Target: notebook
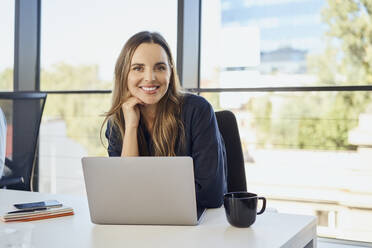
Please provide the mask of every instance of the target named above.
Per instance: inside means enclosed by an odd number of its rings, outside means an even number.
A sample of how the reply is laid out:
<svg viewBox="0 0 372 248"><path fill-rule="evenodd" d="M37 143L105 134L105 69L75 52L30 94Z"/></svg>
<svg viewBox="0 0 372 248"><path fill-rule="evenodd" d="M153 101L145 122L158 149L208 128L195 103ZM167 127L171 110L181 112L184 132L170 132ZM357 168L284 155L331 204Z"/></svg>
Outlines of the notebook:
<svg viewBox="0 0 372 248"><path fill-rule="evenodd" d="M0 216L0 220L4 222L13 222L20 221L22 222L40 220L60 217L74 215L74 210L70 207L68 207L64 206L66 207L50 208L31 210L18 210L9 212L2 216Z"/></svg>
<svg viewBox="0 0 372 248"><path fill-rule="evenodd" d="M149 225L197 225L202 218L205 211L203 208L198 208L196 202L193 163L192 157L83 157L82 163L91 220L94 224L126 224Z"/></svg>

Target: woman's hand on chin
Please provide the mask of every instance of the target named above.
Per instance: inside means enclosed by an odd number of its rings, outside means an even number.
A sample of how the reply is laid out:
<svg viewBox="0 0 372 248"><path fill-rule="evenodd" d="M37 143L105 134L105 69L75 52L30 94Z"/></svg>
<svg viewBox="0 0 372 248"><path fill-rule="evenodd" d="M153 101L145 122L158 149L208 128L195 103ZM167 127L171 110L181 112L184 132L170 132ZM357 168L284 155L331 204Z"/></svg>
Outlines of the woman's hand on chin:
<svg viewBox="0 0 372 248"><path fill-rule="evenodd" d="M126 129L131 128L138 128L140 116L140 112L138 104L139 105L144 105L144 104L139 98L132 96L131 95L122 105L122 109L125 121L125 127Z"/></svg>

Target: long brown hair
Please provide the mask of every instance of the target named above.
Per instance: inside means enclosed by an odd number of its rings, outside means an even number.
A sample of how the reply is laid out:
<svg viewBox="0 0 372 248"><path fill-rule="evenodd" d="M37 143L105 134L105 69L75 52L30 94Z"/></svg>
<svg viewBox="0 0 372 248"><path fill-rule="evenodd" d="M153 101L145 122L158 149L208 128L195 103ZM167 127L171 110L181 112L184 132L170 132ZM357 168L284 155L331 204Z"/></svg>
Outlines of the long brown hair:
<svg viewBox="0 0 372 248"><path fill-rule="evenodd" d="M152 146L153 152L147 150L148 145L144 133L146 128L141 121L138 130L138 145L139 155L150 155L151 152L156 156L176 156L176 146L183 150L184 135L184 127L181 118L181 110L183 95L171 52L169 46L163 37L159 33L144 31L133 35L125 44L117 60L115 68L115 79L112 97L112 104L109 110L105 115L105 119L101 127L101 133L106 122L109 121L111 125L110 136L113 128L117 128L120 132L121 137L119 137L122 141L125 133L125 122L121 105L127 100L129 93L127 82L128 76L133 55L138 46L144 43L152 43L160 45L165 51L167 55L171 69L171 73L169 85L167 92L157 104L156 116L151 137L153 142Z"/></svg>

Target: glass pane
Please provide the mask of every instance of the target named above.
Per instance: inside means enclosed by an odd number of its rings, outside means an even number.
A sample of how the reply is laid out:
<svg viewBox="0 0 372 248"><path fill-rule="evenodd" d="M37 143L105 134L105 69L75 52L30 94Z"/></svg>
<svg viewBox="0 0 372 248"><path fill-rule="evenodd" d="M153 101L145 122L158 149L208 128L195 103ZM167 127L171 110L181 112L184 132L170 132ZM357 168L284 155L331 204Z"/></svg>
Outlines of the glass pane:
<svg viewBox="0 0 372 248"><path fill-rule="evenodd" d="M177 1L170 0L150 1L143 0L133 1L110 1L88 0L77 1L69 0L65 1L50 0L42 1L41 66L41 90L93 90L110 89L113 78L114 66L122 47L128 38L139 31L147 30L160 32L168 41L175 56L176 53L177 33Z"/></svg>
<svg viewBox="0 0 372 248"><path fill-rule="evenodd" d="M232 0L213 0L203 1L202 16L201 71L201 87L224 88L300 86L351 85L372 84L372 45L371 38L372 28L370 24L372 8L368 1L350 0L333 1L329 0L267 0L263 1L245 0L238 1Z"/></svg>
<svg viewBox="0 0 372 248"><path fill-rule="evenodd" d="M280 212L316 215L318 219L318 236L367 241L372 241L372 166L372 92L305 92L277 93L235 93L207 93L203 94L213 105L215 110L228 109L234 112L238 122L244 157L246 166L247 187L249 191L256 192L268 198L269 207L275 208Z"/></svg>
<svg viewBox="0 0 372 248"><path fill-rule="evenodd" d="M0 3L0 65L0 91L13 91L13 76L14 54L14 25L15 15L14 17L15 9L15 0L2 0Z"/></svg>
<svg viewBox="0 0 372 248"><path fill-rule="evenodd" d="M42 123L40 129L40 160L39 158L40 173L39 190L42 192L85 195L85 188L82 171L81 158L84 156L107 156L106 147L101 143L100 136L100 130L103 119L103 115L109 108L111 101L111 94L49 94L45 106ZM107 144L104 134L102 138L103 143Z"/></svg>

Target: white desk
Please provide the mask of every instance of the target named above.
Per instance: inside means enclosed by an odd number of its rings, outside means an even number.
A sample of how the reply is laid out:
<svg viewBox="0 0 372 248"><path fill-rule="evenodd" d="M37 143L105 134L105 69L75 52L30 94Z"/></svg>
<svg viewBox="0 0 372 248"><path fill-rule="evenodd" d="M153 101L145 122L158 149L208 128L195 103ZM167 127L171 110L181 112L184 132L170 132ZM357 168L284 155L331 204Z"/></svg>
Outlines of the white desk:
<svg viewBox="0 0 372 248"><path fill-rule="evenodd" d="M231 247L257 247L261 248L290 247L296 248L307 247L316 247L316 218L312 216L294 215L274 213L267 212L257 217L256 222L249 228L236 228L229 225L225 217L224 208L207 210L205 218L199 226L152 226L108 225L95 225L90 222L89 211L86 198L80 197L44 194L39 193L7 190L0 189L0 216L13 209L12 204L16 203L56 199L69 206L73 207L76 215L59 218L19 223L5 223L0 221L0 247L13 247L6 245L10 243L14 245L23 242L24 246L18 247L110 247L200 247L204 248Z"/></svg>

